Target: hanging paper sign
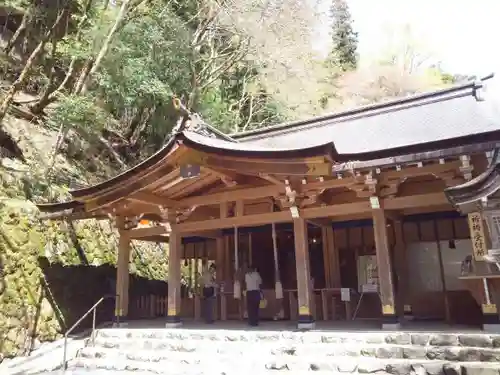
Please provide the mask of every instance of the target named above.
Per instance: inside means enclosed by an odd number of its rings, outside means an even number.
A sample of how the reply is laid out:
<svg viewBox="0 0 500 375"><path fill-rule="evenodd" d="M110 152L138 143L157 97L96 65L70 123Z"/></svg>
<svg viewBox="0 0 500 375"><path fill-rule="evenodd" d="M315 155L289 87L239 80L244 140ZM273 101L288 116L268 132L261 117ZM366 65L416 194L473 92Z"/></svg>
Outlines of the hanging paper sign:
<svg viewBox="0 0 500 375"><path fill-rule="evenodd" d="M358 292L376 292L378 287L379 282L378 271L378 267L377 260L375 255L363 255L358 257L357 261L358 273ZM374 288L369 291L364 289L366 285L375 285L367 288Z"/></svg>
<svg viewBox="0 0 500 375"><path fill-rule="evenodd" d="M477 261L482 261L487 252L483 221L480 213L476 212L468 215L468 219L474 259Z"/></svg>
<svg viewBox="0 0 500 375"><path fill-rule="evenodd" d="M348 288L341 288L341 301L348 302L350 301L350 289Z"/></svg>

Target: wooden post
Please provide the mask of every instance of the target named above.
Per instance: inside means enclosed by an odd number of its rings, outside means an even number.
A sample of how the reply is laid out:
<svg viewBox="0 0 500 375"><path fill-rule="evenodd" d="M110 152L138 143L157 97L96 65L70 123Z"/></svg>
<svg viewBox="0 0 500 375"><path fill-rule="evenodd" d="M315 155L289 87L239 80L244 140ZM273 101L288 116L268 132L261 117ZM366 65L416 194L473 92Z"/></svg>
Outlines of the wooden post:
<svg viewBox="0 0 500 375"><path fill-rule="evenodd" d="M333 284L331 278L331 272L332 266L331 268L330 253L330 249L327 236L327 228L323 227L321 228L322 240L323 262L324 267L325 281L325 288L331 288ZM324 305L323 299L326 298L326 294L322 292L322 304ZM324 316L324 311L323 314Z"/></svg>
<svg viewBox="0 0 500 375"><path fill-rule="evenodd" d="M372 209L374 232L379 282L379 291L382 308L382 329L394 329L400 327L399 320L396 314L395 309L393 278L389 248L389 243L387 233L387 223L384 210L379 205L377 197L376 202L372 202Z"/></svg>
<svg viewBox="0 0 500 375"><path fill-rule="evenodd" d="M339 255L339 249L335 243L334 232L333 227L329 226L321 229L324 233L324 238L326 241L326 245L328 250L329 270L328 272L330 277L330 285L327 285L327 287L332 288L340 288L341 286L340 268Z"/></svg>
<svg viewBox="0 0 500 375"><path fill-rule="evenodd" d="M222 237L217 237L216 240L216 282L219 284L223 282L225 276L224 269L224 260L225 262L224 255L225 257L224 250L224 238Z"/></svg>
<svg viewBox="0 0 500 375"><path fill-rule="evenodd" d="M298 296L298 329L312 329L315 325L311 309L311 299L312 295L310 277L310 271L308 245L307 224L305 220L301 218L293 219L294 227L295 255L296 261L297 282Z"/></svg>
<svg viewBox="0 0 500 375"><path fill-rule="evenodd" d="M115 311L115 317L117 325L120 326L126 324L128 316L129 292L129 270L130 248L130 232L126 230L120 229L120 232L117 265L116 290Z"/></svg>
<svg viewBox="0 0 500 375"><path fill-rule="evenodd" d="M433 219L434 237L436 242L438 259L440 272L440 279L442 284L443 302L445 313L445 319L448 324L451 323L451 318L450 305L448 295L444 270L444 266L442 254L441 244L439 236L439 231L437 221Z"/></svg>
<svg viewBox="0 0 500 375"><path fill-rule="evenodd" d="M396 299L396 311L400 319L404 317L411 321L412 317L412 314L410 289L408 276L409 275L406 246L404 239L403 224L401 220L397 220L393 222L394 226L395 247L394 252L395 269L397 274L396 276L398 281L398 289Z"/></svg>
<svg viewBox="0 0 500 375"><path fill-rule="evenodd" d="M225 299L223 294L224 290L221 290L221 287L224 282L225 273L224 271L225 253L224 255L225 247L224 238L221 236L216 238L216 281L219 288L219 296L221 297L216 300L220 302L220 320L226 320L222 319L228 314L224 311L226 307L225 304Z"/></svg>
<svg viewBox="0 0 500 375"><path fill-rule="evenodd" d="M181 326L181 265L180 261L181 243L182 238L180 234L175 231L175 227L172 227L169 240L169 252L168 267L168 306L166 327L169 328Z"/></svg>

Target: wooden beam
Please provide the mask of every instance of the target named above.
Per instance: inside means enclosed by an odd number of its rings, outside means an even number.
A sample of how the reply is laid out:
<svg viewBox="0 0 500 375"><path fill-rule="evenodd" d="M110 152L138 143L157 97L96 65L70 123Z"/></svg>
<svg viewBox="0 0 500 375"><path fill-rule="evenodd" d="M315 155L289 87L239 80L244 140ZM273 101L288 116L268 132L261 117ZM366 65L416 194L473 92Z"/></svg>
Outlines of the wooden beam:
<svg viewBox="0 0 500 375"><path fill-rule="evenodd" d="M228 228L236 226L250 226L281 222L292 222L292 217L290 211L273 212L261 214L257 214L213 220L197 221L182 223L177 225L177 230L182 233L187 232ZM307 208L300 209L300 217L307 220L325 217L344 216L371 212L371 207L368 199L358 202ZM399 210L418 207L430 207L444 204L447 200L443 192L402 197L382 199L384 209Z"/></svg>
<svg viewBox="0 0 500 375"><path fill-rule="evenodd" d="M219 204L225 202L237 201L242 199L249 200L262 198L277 195L284 192L284 186L270 185L258 187L245 188L230 190L182 199L178 201L180 206L186 206ZM299 190L304 192L312 190L318 190L344 187L354 182L354 178L346 178L342 179L335 179L313 182L306 184L298 185Z"/></svg>
<svg viewBox="0 0 500 375"><path fill-rule="evenodd" d="M177 202L169 198L146 192L140 191L126 198L133 201L137 201L142 203L151 204L158 206L166 207L170 207L174 208L178 206Z"/></svg>
<svg viewBox="0 0 500 375"><path fill-rule="evenodd" d="M398 210L415 208L424 207L436 206L449 204L449 202L444 193L444 192L433 193L416 195L391 198L383 199L385 210Z"/></svg>
<svg viewBox="0 0 500 375"><path fill-rule="evenodd" d="M151 236L140 238L132 238L132 240L137 241L155 242L158 243L168 243L169 241L169 236L167 235L159 235L155 236Z"/></svg>
<svg viewBox="0 0 500 375"><path fill-rule="evenodd" d="M316 218L318 219L311 219L307 220L309 223L315 226L320 228L324 228L331 227L332 225L332 221L328 219Z"/></svg>
<svg viewBox="0 0 500 375"><path fill-rule="evenodd" d="M182 223L177 225L177 230L182 233L187 232L191 232L197 230L208 230L228 228L239 226L251 226L262 225L274 222L284 222L291 221L291 215L289 211L282 211L282 212L251 215L214 220L209 220L190 222Z"/></svg>
<svg viewBox="0 0 500 375"><path fill-rule="evenodd" d="M427 165L420 167L410 167L404 168L400 171L396 170L385 171L381 173L379 179L380 184L384 184L389 180L402 178L409 177L419 177L431 175L436 175L437 179L441 173L446 173L451 171L455 171L459 172L459 169L461 165L461 161L454 161L443 164L438 164L438 163Z"/></svg>
<svg viewBox="0 0 500 375"><path fill-rule="evenodd" d="M140 228L136 228L129 231L130 233L130 238L135 239L140 239L144 237L155 236L167 234L169 233L166 227L162 225L158 226L156 226Z"/></svg>
<svg viewBox="0 0 500 375"><path fill-rule="evenodd" d="M226 173L220 171L211 167L210 168L205 166L202 168L204 169L208 172L218 177L226 186L231 187L237 185L237 182L235 178Z"/></svg>
<svg viewBox="0 0 500 375"><path fill-rule="evenodd" d="M171 232L163 225L147 227L137 228L129 230L129 235L131 239L140 240L150 237L166 236L165 235ZM209 231L194 231L190 233L183 233L183 237L201 237L215 239L222 236L222 231L218 230L213 230Z"/></svg>
<svg viewBox="0 0 500 375"><path fill-rule="evenodd" d="M217 155L200 151L190 150L191 152L184 154L180 162L188 164L196 164L201 166L205 166L219 168L236 172L240 174L257 175L260 173L264 173L291 176L289 175L305 176L303 175L322 176L332 175L332 162L327 160L325 155L301 158L285 159L253 158L243 157L225 156L221 154Z"/></svg>
<svg viewBox="0 0 500 375"><path fill-rule="evenodd" d="M284 181L282 181L275 177L274 176L263 173L259 173L259 177L273 184L282 187L284 190L286 186L286 185Z"/></svg>

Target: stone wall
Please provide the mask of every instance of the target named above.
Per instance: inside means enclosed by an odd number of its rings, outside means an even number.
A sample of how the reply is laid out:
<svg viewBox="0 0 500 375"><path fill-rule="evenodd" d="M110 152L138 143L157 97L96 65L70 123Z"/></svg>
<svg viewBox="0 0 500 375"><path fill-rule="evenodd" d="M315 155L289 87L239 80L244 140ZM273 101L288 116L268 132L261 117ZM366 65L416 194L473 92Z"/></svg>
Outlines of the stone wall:
<svg viewBox="0 0 500 375"><path fill-rule="evenodd" d="M29 292L29 305L13 295L10 288L6 290L7 294L3 293L0 300L6 308L0 311L0 320L2 327L2 336L0 340L0 347L3 355L8 356L25 353L34 348L42 341L49 341L57 338L71 326L93 306L104 295L114 296L116 270L112 265L92 266L85 266L79 265L67 266L57 263L50 264L46 258L40 257L33 268L40 271L38 286L33 293ZM135 297L143 295L166 296L168 287L165 281L151 280L131 274L130 285L131 301ZM97 311L96 320L97 324L112 320L114 311L114 300L110 297L100 305ZM92 326L92 315L88 316L74 331L76 333ZM18 275L21 284L24 276L22 271Z"/></svg>

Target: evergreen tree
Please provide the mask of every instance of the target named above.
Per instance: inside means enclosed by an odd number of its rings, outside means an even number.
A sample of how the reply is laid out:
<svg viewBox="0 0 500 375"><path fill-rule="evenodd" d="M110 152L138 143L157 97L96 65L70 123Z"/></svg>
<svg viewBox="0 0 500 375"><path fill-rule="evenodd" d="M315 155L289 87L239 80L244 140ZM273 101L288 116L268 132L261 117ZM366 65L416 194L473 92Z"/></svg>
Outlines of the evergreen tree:
<svg viewBox="0 0 500 375"><path fill-rule="evenodd" d="M331 34L332 38L332 48L329 57L329 63L334 67L343 71L348 71L356 68L358 60L357 50L358 34L353 29L351 15L346 0L333 0L331 8L332 26L332 30Z"/></svg>

